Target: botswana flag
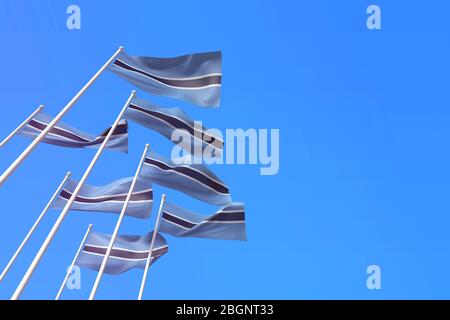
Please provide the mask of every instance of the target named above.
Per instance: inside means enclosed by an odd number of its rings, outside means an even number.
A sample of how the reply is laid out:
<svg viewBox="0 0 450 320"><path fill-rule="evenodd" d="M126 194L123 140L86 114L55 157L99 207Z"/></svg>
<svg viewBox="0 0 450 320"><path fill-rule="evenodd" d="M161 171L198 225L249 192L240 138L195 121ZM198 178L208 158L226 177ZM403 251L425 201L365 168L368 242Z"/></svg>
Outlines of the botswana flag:
<svg viewBox="0 0 450 320"><path fill-rule="evenodd" d="M131 176L130 178L124 178L103 186L98 186L84 185L77 196L70 210L81 211L86 211L120 213L123 207L133 179ZM143 219L150 217L153 203L153 193L151 183L139 179L136 184L125 215ZM51 206L54 208L60 209L64 208L67 202L71 197L78 183L77 181L70 179L66 183L58 197Z"/></svg>
<svg viewBox="0 0 450 320"><path fill-rule="evenodd" d="M221 52L214 52L200 53L170 58L159 58L149 57L129 56L125 53L121 52L118 57L109 67L111 71L138 87L152 94L171 97L201 106L208 107L215 107L219 106L222 75L221 68Z"/></svg>
<svg viewBox="0 0 450 320"><path fill-rule="evenodd" d="M129 236L125 235L116 237L114 245L107 262L105 272L109 274L119 274L127 271L133 268L144 268L148 257L153 233L152 231L144 236ZM99 270L111 239L111 235L93 232L90 233L78 258L75 264L81 267L91 269L98 271ZM158 233L153 248L151 258L151 263L153 263L162 256L168 252L168 245L165 239Z"/></svg>
<svg viewBox="0 0 450 320"><path fill-rule="evenodd" d="M207 154L215 155L217 151L221 152L223 148L224 143L221 138L212 135L206 132L206 128L194 123L182 109L176 108L163 108L156 106L145 100L138 98L134 98L131 102L125 114L125 118L135 122L156 131L171 141L172 135L175 130L182 130L182 141L178 141L178 145L190 153L194 155L194 146L199 146L203 152L209 146Z"/></svg>
<svg viewBox="0 0 450 320"><path fill-rule="evenodd" d="M164 203L160 227L159 231L168 234L179 237L192 237L229 240L246 240L245 217L244 204L240 203L233 203L220 209L215 213L209 216L204 216L184 209L169 203Z"/></svg>
<svg viewBox="0 0 450 320"><path fill-rule="evenodd" d="M225 205L231 203L231 199L228 187L216 176L204 166L197 164L177 164L152 152L145 159L141 172L141 177L159 185L174 189L203 201L216 205Z"/></svg>
<svg viewBox="0 0 450 320"><path fill-rule="evenodd" d="M100 146L111 129L110 127L97 137L62 123L58 123L55 127L51 129L49 133L44 137L43 142L50 144L66 147L75 148L99 148ZM119 124L107 144L107 149L124 152L128 152L128 125L125 119L119 123ZM19 131L19 134L33 138L39 135L53 119L52 117L44 113L38 113L30 120L24 128Z"/></svg>

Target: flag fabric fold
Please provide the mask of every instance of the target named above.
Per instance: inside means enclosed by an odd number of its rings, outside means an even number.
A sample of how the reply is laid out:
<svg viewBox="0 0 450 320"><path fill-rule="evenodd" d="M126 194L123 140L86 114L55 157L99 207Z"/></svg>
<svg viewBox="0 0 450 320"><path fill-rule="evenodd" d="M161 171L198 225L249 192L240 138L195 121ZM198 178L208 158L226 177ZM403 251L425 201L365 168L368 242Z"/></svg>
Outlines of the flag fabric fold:
<svg viewBox="0 0 450 320"><path fill-rule="evenodd" d="M136 86L152 94L157 95L167 96L201 106L206 107L215 107L219 106L220 98L221 80L222 82L221 52L214 52L198 53L171 58L159 58L151 57L129 56L123 51L109 67L112 72Z"/></svg>
<svg viewBox="0 0 450 320"><path fill-rule="evenodd" d="M44 138L42 142L59 146L73 148L99 148L111 128L109 128L98 136L87 133L63 123L59 122ZM53 119L52 117L44 113L40 112L33 117L18 133L22 135L33 138L37 137L48 125ZM122 120L117 127L111 138L108 142L106 147L107 149L128 153L128 125L126 120Z"/></svg>
<svg viewBox="0 0 450 320"><path fill-rule="evenodd" d="M144 268L149 254L153 231L143 236L132 236L124 235L116 237L116 239L106 265L105 273L110 274L120 274L134 268ZM79 267L95 270L99 270L111 239L111 235L94 232L91 232L88 237L76 262ZM163 236L158 233L152 250L151 261L152 264L162 256L168 252L168 245Z"/></svg>
<svg viewBox="0 0 450 320"><path fill-rule="evenodd" d="M186 210L182 208L166 202L163 206L160 227L159 231L168 234L179 237L193 237L213 239L232 240L246 240L245 215L244 204L240 203L233 203L220 209L212 215L206 216Z"/></svg>
<svg viewBox="0 0 450 320"><path fill-rule="evenodd" d="M177 144L185 150L192 154L198 145L202 151L201 156L203 152L208 146L210 148L208 154L213 154L217 151L222 152L224 143L222 138L213 135L207 132L207 129L195 122L180 108L162 108L154 105L143 99L135 97L131 102L124 116L128 120L135 122L143 126L156 131L168 139ZM175 130L182 130L182 141L172 141L172 135Z"/></svg>
<svg viewBox="0 0 450 320"><path fill-rule="evenodd" d="M140 176L143 179L147 179L152 182L163 186L177 190L198 199L214 205L226 205L232 202L229 189L222 181L203 165L187 163L185 164L177 164L153 152L151 152L145 159ZM176 163L180 163L177 159Z"/></svg>
<svg viewBox="0 0 450 320"><path fill-rule="evenodd" d="M78 194L70 210L81 211L105 212L114 213L120 213L124 204L132 182L133 178L129 177L118 180L103 186L84 185ZM133 191L126 213L126 215L142 219L150 218L153 202L153 192L151 184L148 181L138 180ZM78 181L69 179L60 193L52 205L53 208L60 209L64 208L67 202L78 184Z"/></svg>

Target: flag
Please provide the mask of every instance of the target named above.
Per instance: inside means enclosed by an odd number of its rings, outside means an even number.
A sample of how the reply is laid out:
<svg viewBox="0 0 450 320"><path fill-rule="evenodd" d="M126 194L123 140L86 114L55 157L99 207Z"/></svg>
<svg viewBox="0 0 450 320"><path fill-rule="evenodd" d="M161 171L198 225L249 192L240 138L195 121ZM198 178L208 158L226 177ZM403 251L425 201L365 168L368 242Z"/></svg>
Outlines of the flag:
<svg viewBox="0 0 450 320"><path fill-rule="evenodd" d="M134 178L124 178L103 186L98 186L84 185L78 194L70 210L81 211L108 212L113 213L120 213L123 207L133 179ZM143 219L150 217L153 203L153 193L151 184L147 181L138 180L133 192L125 215ZM79 181L69 179L60 193L52 205L53 208L60 209L64 208L67 202L71 197Z"/></svg>
<svg viewBox="0 0 450 320"><path fill-rule="evenodd" d="M148 257L153 233L152 231L144 236L117 236L106 265L105 273L110 274L119 274L127 271L133 268L144 268ZM77 266L98 271L99 270L111 239L111 235L93 232L91 232L88 237L79 256L76 261ZM163 255L168 252L168 245L165 239L158 233L152 250L151 263L153 263Z"/></svg>
<svg viewBox="0 0 450 320"><path fill-rule="evenodd" d="M59 123L54 126L42 141L46 143L65 147L76 148L99 148L102 143L109 132L111 128L109 128L100 135L96 137L92 135L62 123ZM122 120L117 127L107 144L107 149L124 152L128 152L128 125L126 120ZM19 134L33 138L37 137L48 125L53 119L52 117L44 113L38 113L28 122L26 126L19 131Z"/></svg>
<svg viewBox="0 0 450 320"><path fill-rule="evenodd" d="M179 237L192 237L229 240L246 240L245 217L244 204L240 203L233 203L227 206L221 208L213 214L208 216L204 216L184 209L166 202L163 206L160 227L159 231L168 234Z"/></svg>
<svg viewBox="0 0 450 320"><path fill-rule="evenodd" d="M166 187L174 189L206 202L216 205L225 205L231 203L231 199L228 187L223 182L204 166L197 164L177 164L152 152L146 158L142 167L141 176L144 179L148 179L152 182Z"/></svg>
<svg viewBox="0 0 450 320"><path fill-rule="evenodd" d="M156 106L145 100L138 98L134 98L131 102L124 116L128 120L133 121L139 124L156 131L171 141L172 133L176 130L183 130L183 139L177 145L194 155L194 144L199 145L202 151L201 156L205 148L209 146L209 150L208 154L214 155L216 151L222 151L224 143L222 139L206 132L208 130L200 125L194 123L182 109L176 108L163 108Z"/></svg>
<svg viewBox="0 0 450 320"><path fill-rule="evenodd" d="M215 107L219 106L222 75L221 68L221 52L215 52L199 53L171 58L158 58L150 57L130 56L121 51L116 60L108 67L111 71L138 87L152 94L171 97L204 107Z"/></svg>

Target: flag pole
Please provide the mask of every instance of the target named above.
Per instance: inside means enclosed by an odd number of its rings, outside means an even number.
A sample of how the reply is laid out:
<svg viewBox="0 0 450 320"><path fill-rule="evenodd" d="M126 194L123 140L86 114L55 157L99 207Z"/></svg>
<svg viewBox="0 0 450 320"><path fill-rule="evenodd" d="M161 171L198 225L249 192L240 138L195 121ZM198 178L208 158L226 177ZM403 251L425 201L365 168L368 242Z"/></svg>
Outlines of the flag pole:
<svg viewBox="0 0 450 320"><path fill-rule="evenodd" d="M0 276L0 283L6 275L19 254L20 254L23 248L26 244L43 218L50 208L56 198L60 193L65 184L70 177L71 173L67 171L67 173L62 181L49 201L33 225L24 239L2 272Z"/></svg>
<svg viewBox="0 0 450 320"><path fill-rule="evenodd" d="M164 194L163 193L155 225L149 251L149 255L148 255L142 279L139 294L137 300L142 300L143 293L145 286L146 281L149 267L150 267L154 245L159 228L162 212L163 205L165 201L166 195Z"/></svg>
<svg viewBox="0 0 450 320"><path fill-rule="evenodd" d="M133 192L141 170L142 166L144 162L149 149L149 144L146 144L141 158L135 174L125 201L115 227L114 231L112 235L106 252L99 270L94 284L89 297L89 301L94 299L100 282L106 267L107 262L112 250L115 241L121 224L125 215L127 209Z"/></svg>
<svg viewBox="0 0 450 320"><path fill-rule="evenodd" d="M3 173L0 177L0 188L8 178L18 167L24 160L55 126L61 119L74 105L79 99L95 81L107 68L114 60L117 56L117 55L123 51L123 47L119 47L119 48L113 55L97 72L86 84L69 102L59 113L22 153Z"/></svg>
<svg viewBox="0 0 450 320"><path fill-rule="evenodd" d="M55 298L55 300L59 300L60 297L65 287L67 281L78 258L82 250L86 240L91 230L93 224L89 224L88 228L81 242L77 252L70 266L67 270L65 277Z"/></svg>
<svg viewBox="0 0 450 320"><path fill-rule="evenodd" d="M14 130L0 143L0 148L4 146L9 140L19 132L22 128L26 126L31 119L44 108L44 105L40 105L28 118L24 121Z"/></svg>
<svg viewBox="0 0 450 320"><path fill-rule="evenodd" d="M72 195L68 201L38 252L11 298L11 300L17 300L20 296L41 259L54 237L64 219L69 211L79 192L83 186L101 155L127 109L136 92L133 90L122 109L110 130L92 160L79 182Z"/></svg>

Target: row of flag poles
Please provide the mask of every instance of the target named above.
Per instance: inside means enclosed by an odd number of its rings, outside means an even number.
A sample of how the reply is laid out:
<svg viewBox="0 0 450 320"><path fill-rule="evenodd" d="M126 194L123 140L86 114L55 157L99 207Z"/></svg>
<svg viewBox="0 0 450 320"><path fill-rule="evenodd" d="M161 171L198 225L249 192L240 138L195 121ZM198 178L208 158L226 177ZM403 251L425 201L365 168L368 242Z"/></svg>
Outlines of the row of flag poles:
<svg viewBox="0 0 450 320"><path fill-rule="evenodd" d="M61 122L62 117L70 110L84 93L107 68L111 71L141 89L155 95L162 95L205 107L219 107L222 74L220 52L199 53L172 58L159 58L128 56L121 46L88 82L54 118L43 112L44 106L40 106L0 144L0 148L17 134L33 138L33 141L0 177L0 187L40 142L71 148L96 148L96 152L80 180L74 180L68 172L0 275L0 282L5 277L43 218L51 208L62 210L13 294L11 300L18 300L69 211L98 211L119 214L112 234L96 233L89 225L57 294L56 299L60 298L74 265L98 271L89 299L94 299L104 273L119 274L133 268L143 268L144 271L137 299L142 299L149 268L154 262L168 252L168 245L161 232L178 237L193 237L229 240L246 240L244 204L232 201L228 186L206 167L200 164L173 161L157 154L146 144L133 177L123 178L102 186L93 186L86 183L99 158L105 150L128 152L128 121L142 125L170 139L173 130L182 130L191 140L181 147L191 153L194 145L221 152L224 144L222 140L207 133L205 128L196 126L193 120L180 108L162 108L136 96L136 91L131 92L113 124L99 135L92 135ZM153 231L142 236L118 235L125 215L144 220L150 217L153 206L153 183L176 190L201 201L221 207L210 215L196 213L166 201L166 195L162 195Z"/></svg>

